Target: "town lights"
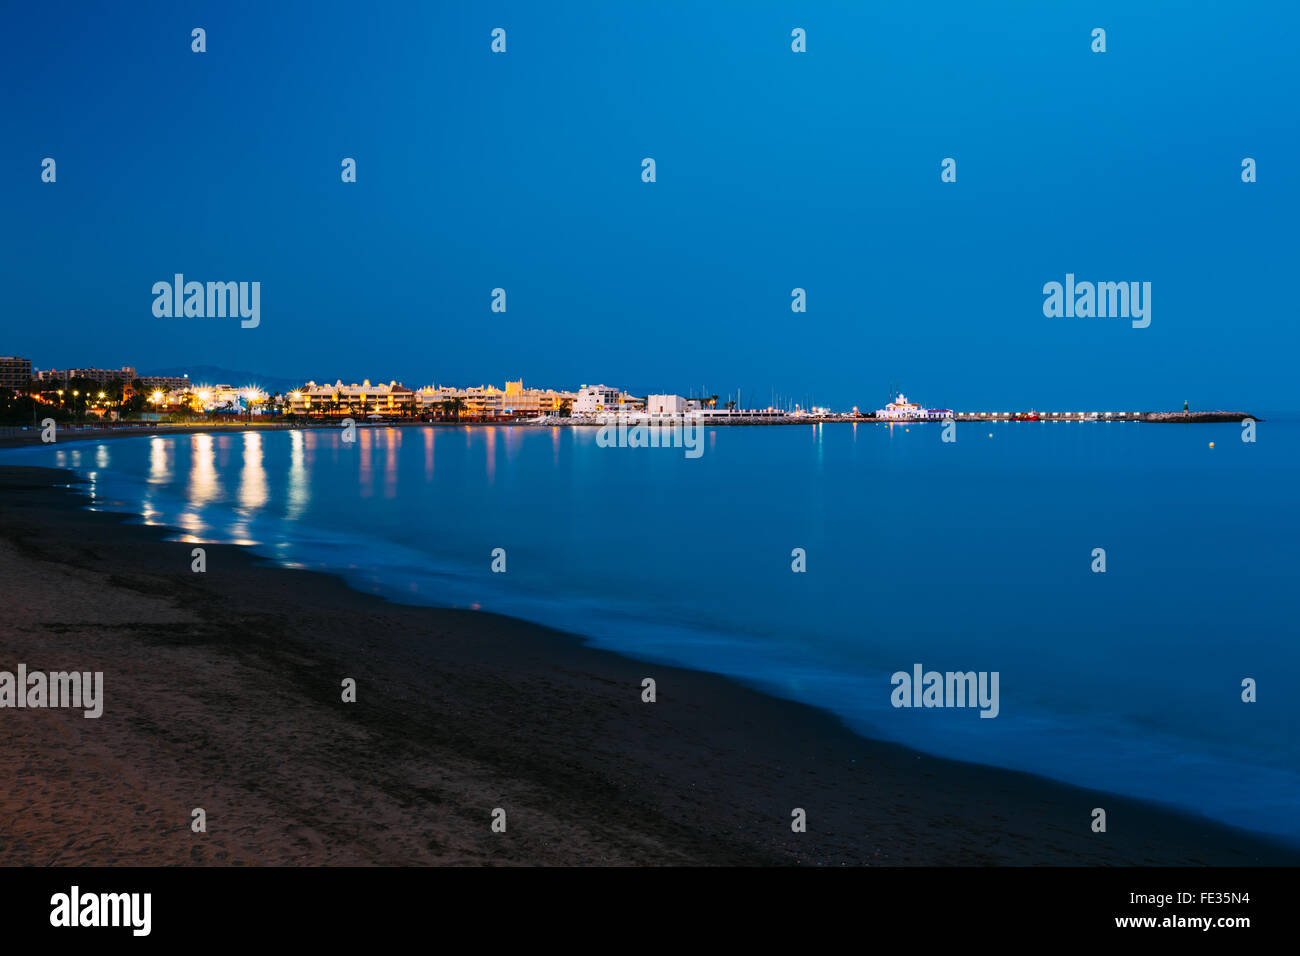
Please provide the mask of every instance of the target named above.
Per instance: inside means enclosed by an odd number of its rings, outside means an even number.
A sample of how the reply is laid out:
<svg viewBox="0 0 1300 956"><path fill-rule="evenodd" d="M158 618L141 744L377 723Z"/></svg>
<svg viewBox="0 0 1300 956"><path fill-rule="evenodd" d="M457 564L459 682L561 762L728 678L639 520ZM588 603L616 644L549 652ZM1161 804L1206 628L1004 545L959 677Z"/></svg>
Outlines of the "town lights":
<svg viewBox="0 0 1300 956"><path fill-rule="evenodd" d="M159 390L155 390L150 397L150 401L155 404L161 404L164 399L164 394Z"/></svg>

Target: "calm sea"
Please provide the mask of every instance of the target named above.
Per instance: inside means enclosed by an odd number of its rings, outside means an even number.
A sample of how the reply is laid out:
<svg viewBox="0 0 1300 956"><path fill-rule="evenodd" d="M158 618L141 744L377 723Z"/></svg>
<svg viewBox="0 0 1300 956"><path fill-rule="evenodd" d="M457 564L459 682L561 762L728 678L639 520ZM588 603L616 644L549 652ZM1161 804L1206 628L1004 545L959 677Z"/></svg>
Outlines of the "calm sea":
<svg viewBox="0 0 1300 956"><path fill-rule="evenodd" d="M152 437L6 451L7 462L69 466L90 479L96 506L181 529L186 540L244 543L282 564L340 572L354 587L399 601L500 611L574 631L631 656L728 674L772 693L832 710L857 731L936 753L1160 801L1300 842L1300 653L1297 649L1300 423L1261 422L1256 443L1244 443L1237 425L1038 424L958 425L956 443L942 443L938 425L846 425L719 428L706 433L703 457L688 459L680 449L599 448L595 430L521 427L362 428L351 445L335 430ZM920 663L925 670L999 672L999 715L989 720L973 709L895 709L889 675ZM1245 678L1257 681L1257 703L1241 701ZM806 552L806 572L791 571L796 547ZM1106 572L1092 572L1096 548L1105 549ZM497 548L505 549L505 574L491 571Z"/></svg>

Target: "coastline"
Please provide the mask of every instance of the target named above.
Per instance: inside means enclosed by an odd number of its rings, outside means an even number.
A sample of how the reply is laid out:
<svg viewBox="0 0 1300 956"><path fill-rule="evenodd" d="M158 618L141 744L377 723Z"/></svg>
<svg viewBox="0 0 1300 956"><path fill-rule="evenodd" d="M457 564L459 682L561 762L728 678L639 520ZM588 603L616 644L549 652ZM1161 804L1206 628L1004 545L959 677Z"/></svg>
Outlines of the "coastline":
<svg viewBox="0 0 1300 956"><path fill-rule="evenodd" d="M826 711L764 695L720 676L639 661L588 646L581 637L491 613L399 605L347 588L333 575L277 567L234 545L207 545L207 573L190 573L190 545L164 540L170 530L128 523L131 516L87 511L68 470L0 466L0 569L16 597L0 631L0 668L103 670L107 702L98 721L64 710L1 710L0 756L17 771L0 804L0 864L726 864L1297 865L1300 849L1173 810L1010 771L936 758L856 735ZM1090 810L1106 807L1109 833L1090 832ZM357 679L357 704L340 702L340 680ZM188 830L193 807L207 810L208 833ZM808 833L791 833L793 807L807 809ZM641 678L657 680L658 701L641 702ZM507 810L507 833L490 831L494 807Z"/></svg>
<svg viewBox="0 0 1300 956"><path fill-rule="evenodd" d="M131 424L101 428L84 424L75 427L59 426L57 442L63 442L186 434L225 433L340 428L344 419L299 422L275 421L160 423L149 426ZM1267 420L1247 413L1215 411L1211 412L1142 412L1140 418L1050 418L1021 420L1004 413L992 413L990 417L968 413L955 414L952 419L956 423L995 424L1118 424L1123 423L1226 424L1249 420L1259 423ZM373 422L356 421L357 428L489 427L574 428L601 428L607 423L603 418L547 418L542 420L530 419L431 421L400 419ZM732 419L712 417L699 420L699 427L743 427L848 424L903 426L944 423L942 419L891 419L835 415L823 417L793 417L781 419L740 417ZM43 444L39 426L2 426L0 430L0 449L24 447Z"/></svg>

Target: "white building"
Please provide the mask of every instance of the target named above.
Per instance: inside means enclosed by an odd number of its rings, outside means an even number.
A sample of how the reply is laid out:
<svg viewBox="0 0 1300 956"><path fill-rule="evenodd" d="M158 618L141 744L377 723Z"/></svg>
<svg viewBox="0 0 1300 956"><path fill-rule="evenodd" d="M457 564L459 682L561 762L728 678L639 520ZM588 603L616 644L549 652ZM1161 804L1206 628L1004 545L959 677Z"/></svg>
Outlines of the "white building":
<svg viewBox="0 0 1300 956"><path fill-rule="evenodd" d="M899 420L940 420L952 416L952 411L948 409L934 409L924 408L920 404L908 401L905 395L900 392L895 401L888 403L884 409L880 409L875 412L876 419Z"/></svg>
<svg viewBox="0 0 1300 956"><path fill-rule="evenodd" d="M623 403L623 398L619 390L600 385L591 386L583 385L574 401L571 414L575 416L595 415L611 411L618 411Z"/></svg>
<svg viewBox="0 0 1300 956"><path fill-rule="evenodd" d="M652 415L679 415L684 414L691 404L683 397L670 394L653 394L646 397L646 412Z"/></svg>

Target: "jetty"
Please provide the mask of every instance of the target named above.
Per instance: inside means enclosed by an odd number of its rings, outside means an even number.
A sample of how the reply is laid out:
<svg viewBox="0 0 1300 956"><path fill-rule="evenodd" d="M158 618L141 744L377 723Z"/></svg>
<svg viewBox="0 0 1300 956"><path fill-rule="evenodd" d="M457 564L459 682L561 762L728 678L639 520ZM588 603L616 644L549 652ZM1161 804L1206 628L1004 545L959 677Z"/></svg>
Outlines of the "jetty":
<svg viewBox="0 0 1300 956"><path fill-rule="evenodd" d="M1168 412L1146 411L1116 412L1038 412L954 412L951 417L956 421L1084 421L1174 423L1234 423L1249 419L1259 421L1257 417L1244 412L1216 410L1212 411L1174 411Z"/></svg>

